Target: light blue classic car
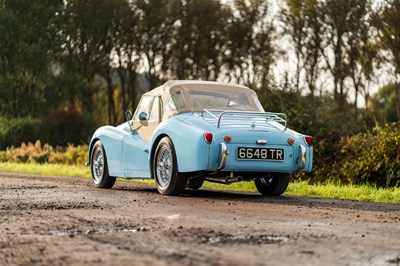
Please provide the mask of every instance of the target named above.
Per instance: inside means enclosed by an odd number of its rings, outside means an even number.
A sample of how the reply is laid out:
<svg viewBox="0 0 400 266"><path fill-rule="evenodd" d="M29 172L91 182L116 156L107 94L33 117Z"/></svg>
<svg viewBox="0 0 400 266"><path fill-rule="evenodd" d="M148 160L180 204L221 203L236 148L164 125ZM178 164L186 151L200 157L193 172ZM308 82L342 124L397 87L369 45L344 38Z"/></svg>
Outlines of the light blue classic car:
<svg viewBox="0 0 400 266"><path fill-rule="evenodd" d="M111 188L118 177L130 179L154 179L159 193L167 195L182 194L186 188L199 189L205 181L228 184L244 181L254 181L259 192L264 195L280 195L286 191L292 173L311 172L313 155L312 137L301 134L287 128L287 118L285 114L265 112L254 91L244 86L214 82L200 81L168 81L163 85L144 94L134 114L129 111L125 114L128 121L118 126L103 126L94 133L89 146L89 159L94 185L100 188Z"/></svg>

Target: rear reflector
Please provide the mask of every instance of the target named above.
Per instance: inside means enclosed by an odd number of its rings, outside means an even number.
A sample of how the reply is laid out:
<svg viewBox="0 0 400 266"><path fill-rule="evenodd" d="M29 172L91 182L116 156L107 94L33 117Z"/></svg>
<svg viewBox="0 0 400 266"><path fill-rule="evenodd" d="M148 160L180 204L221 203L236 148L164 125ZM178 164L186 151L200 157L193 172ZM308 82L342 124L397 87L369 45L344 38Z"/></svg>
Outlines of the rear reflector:
<svg viewBox="0 0 400 266"><path fill-rule="evenodd" d="M305 142L306 142L308 146L312 146L313 142L313 140L312 136L305 136Z"/></svg>
<svg viewBox="0 0 400 266"><path fill-rule="evenodd" d="M295 143L295 139L291 137L289 139L288 137L288 142L291 146L292 145Z"/></svg>
<svg viewBox="0 0 400 266"><path fill-rule="evenodd" d="M211 144L213 138L213 134L209 132L205 132L204 134L204 138L207 144Z"/></svg>
<svg viewBox="0 0 400 266"><path fill-rule="evenodd" d="M231 136L230 135L226 135L224 138L224 139L228 144L231 140Z"/></svg>

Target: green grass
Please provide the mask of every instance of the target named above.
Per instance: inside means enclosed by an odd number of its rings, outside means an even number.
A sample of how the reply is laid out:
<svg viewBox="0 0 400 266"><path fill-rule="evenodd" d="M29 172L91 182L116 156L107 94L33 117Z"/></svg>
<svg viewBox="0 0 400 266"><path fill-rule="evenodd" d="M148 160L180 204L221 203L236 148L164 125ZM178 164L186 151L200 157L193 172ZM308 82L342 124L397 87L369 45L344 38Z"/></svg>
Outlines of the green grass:
<svg viewBox="0 0 400 266"><path fill-rule="evenodd" d="M304 181L295 181L290 184L286 194L296 196L307 196L325 198L329 198L360 201L390 203L400 203L400 188L378 188L375 186L368 184L361 185L347 184L342 184L330 182L323 184L313 184L311 185Z"/></svg>
<svg viewBox="0 0 400 266"><path fill-rule="evenodd" d="M29 174L36 174L52 176L70 176L85 177L89 178L91 175L89 167L80 166L74 165L50 164L34 164L12 163L0 163L0 172L26 173Z"/></svg>
<svg viewBox="0 0 400 266"><path fill-rule="evenodd" d="M369 184L363 185L346 185L337 183L329 182L325 184L310 184L305 181L293 181L290 184L285 194L295 196L304 196L322 198L329 198L351 200L373 202L392 203L400 203L400 188L378 188ZM0 163L0 172L11 172L35 174L46 175L69 176L75 176L79 177L90 178L90 167L68 165L48 164L41 165L37 164ZM256 189L253 182L243 182L226 185L206 182L203 186L204 188L213 189L228 190L252 192L256 191ZM153 181L143 181L147 183L153 183Z"/></svg>

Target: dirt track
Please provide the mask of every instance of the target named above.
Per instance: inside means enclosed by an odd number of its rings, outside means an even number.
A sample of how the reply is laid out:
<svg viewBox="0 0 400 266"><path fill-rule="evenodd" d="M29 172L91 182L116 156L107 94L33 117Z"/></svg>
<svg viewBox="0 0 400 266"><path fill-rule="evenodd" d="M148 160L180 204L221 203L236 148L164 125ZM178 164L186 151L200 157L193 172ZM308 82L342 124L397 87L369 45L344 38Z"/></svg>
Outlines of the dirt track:
<svg viewBox="0 0 400 266"><path fill-rule="evenodd" d="M152 186L130 182L118 181L112 190L95 189L91 185L91 180L71 177L47 177L0 173L0 265L213 265L400 265L400 205L377 204L283 196L276 198L265 198L257 194L208 191L188 191L184 196L174 197L161 196Z"/></svg>

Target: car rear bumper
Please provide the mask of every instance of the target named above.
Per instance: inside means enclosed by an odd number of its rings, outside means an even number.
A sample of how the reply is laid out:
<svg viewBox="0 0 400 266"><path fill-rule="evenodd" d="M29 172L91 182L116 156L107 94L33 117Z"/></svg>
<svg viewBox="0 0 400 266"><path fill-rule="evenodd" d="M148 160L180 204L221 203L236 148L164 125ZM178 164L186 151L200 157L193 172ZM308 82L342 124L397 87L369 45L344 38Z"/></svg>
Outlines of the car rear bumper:
<svg viewBox="0 0 400 266"><path fill-rule="evenodd" d="M235 172L239 171L244 172L281 172L286 173L307 172L311 171L310 162L308 161L312 160L312 151L303 145L295 146L279 146L269 145L265 147L284 149L284 160L245 160L237 159L237 147L248 146L244 144L231 144L227 145L224 143L220 143L220 147L217 161L219 162L216 171L231 171Z"/></svg>

